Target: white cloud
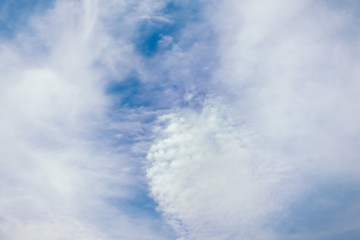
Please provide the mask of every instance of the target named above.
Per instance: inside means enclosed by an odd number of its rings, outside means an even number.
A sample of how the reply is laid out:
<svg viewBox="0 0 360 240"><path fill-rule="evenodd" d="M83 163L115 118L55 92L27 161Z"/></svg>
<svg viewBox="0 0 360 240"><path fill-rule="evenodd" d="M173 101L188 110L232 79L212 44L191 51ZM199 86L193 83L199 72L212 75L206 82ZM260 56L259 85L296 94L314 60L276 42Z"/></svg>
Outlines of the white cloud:
<svg viewBox="0 0 360 240"><path fill-rule="evenodd" d="M335 9L331 9L324 3L307 4L303 2L299 3L302 7L296 6L297 12L292 10L293 3L289 4L282 1L274 1L281 7L277 8L266 8L269 14L261 15L256 15L256 8L253 12L244 6L245 16L242 16L244 23L233 35L224 36L224 44L220 48L222 55L222 66L218 72L217 80L227 79L224 83L234 95L240 95L237 105L244 108L243 113L252 120L260 132L272 142L283 148L290 147L294 154L313 161L304 165L313 167L314 161L320 166L327 160L328 170L332 165L334 171L346 167L345 172L353 168L354 160L348 153L357 149L345 150L357 135L359 126L355 120L360 113L357 105L358 73L354 71L359 61L358 54L351 49L358 47L354 38L343 36L354 21L351 17ZM260 36L251 38L253 31ZM225 43L233 38L234 44ZM290 9L290 13L282 9ZM339 166L339 158L343 159Z"/></svg>
<svg viewBox="0 0 360 240"><path fill-rule="evenodd" d="M140 184L137 170L131 170L134 166L127 152L118 152L108 144L115 139L111 136L102 137L110 124L110 119L106 115L111 103L105 94L105 86L109 80L105 78L109 71L121 78L133 56L126 37L115 41L102 22L108 20L115 11L129 6L128 2L118 3L114 1L103 4L98 1L56 1L54 7L41 16L33 16L30 21L30 26L18 32L15 39L2 42L0 51L1 73L0 106L1 110L0 125L0 163L0 238L9 240L32 239L162 239L163 230L155 229L155 219L146 215L137 216L131 213L125 213L122 205L110 201L129 201L136 193L136 184ZM131 18L134 22L143 11L133 10ZM132 29L134 24L119 23L119 27ZM125 66L114 69L115 64ZM126 17L126 11L121 16Z"/></svg>
<svg viewBox="0 0 360 240"><path fill-rule="evenodd" d="M321 192L317 197L340 205L350 197L338 198L323 191L321 184L335 187L339 181L358 186L360 167L357 158L359 154L359 108L358 37L358 33L352 26L359 22L350 10L351 4L341 9L330 5L325 1L312 2L308 1L228 1L208 3L204 25L211 26L218 40L212 46L218 61L208 81L196 78L196 74L187 74L184 81L192 83L196 89L206 90L209 95L215 95L222 99L222 103L205 104L200 112L189 110L174 111L173 115L164 116L168 124L159 124L158 139L153 145L148 154L149 163L148 176L153 194L159 203L161 209L184 239L292 239L307 239L319 237L331 238L342 232L350 234L349 226L341 223L359 222L359 218L346 220L338 218L338 212L330 215L328 224L338 226L337 231L325 233L320 229L309 229L300 225L296 233L287 232L286 221L295 220L308 208L305 198L309 192ZM180 65L175 48L175 55L168 57L166 64L177 69L175 73L190 69L186 64ZM200 56L186 52L178 58L194 62L196 57L208 56L206 52L197 52ZM331 209L317 205L321 210L319 214L328 214ZM359 205L352 200L350 209L357 211ZM305 205L295 213L294 206L300 202ZM347 190L341 189L345 195Z"/></svg>
<svg viewBox="0 0 360 240"><path fill-rule="evenodd" d="M345 0L343 8L336 8L331 1L287 1L283 0L203 1L201 10L189 3L173 2L180 6L176 17L158 10L167 5L165 1L125 1L56 1L54 7L41 16L32 16L28 28L21 29L11 41L2 41L0 47L0 72L2 77L0 92L0 164L0 238L12 240L25 239L170 239L168 231L159 218L149 216L145 210L133 213L129 203L144 186L142 156L149 147L146 175L151 191L161 210L182 239L329 239L339 237L348 239L357 234L356 229L360 222L356 187L359 181L358 146L359 142L358 71L358 32L353 26L359 21L350 9L356 3ZM123 108L111 113L112 99L104 93L108 83L126 78L132 70L137 72L141 86L139 96L152 95L143 101L155 102L151 107ZM158 52L149 58L136 52L137 30L146 21L164 24L172 29L159 40ZM328 215L331 220L317 220L335 230L329 232L320 227L309 227L311 215L310 205ZM202 12L177 25L176 20L194 13L193 8ZM153 136L149 135L151 120L160 115ZM105 134L114 130L120 134L112 137ZM342 189L340 196L327 189ZM292 223L299 224L291 234Z"/></svg>
<svg viewBox="0 0 360 240"><path fill-rule="evenodd" d="M261 234L264 226L270 220L270 215L276 215L284 206L287 200L295 198L293 188L299 183L295 172L286 162L268 154L263 149L255 133L242 121L238 118L237 114L228 110L219 103L215 102L205 104L204 109L199 113L191 111L183 111L176 114L164 115L161 120L167 122L166 127L158 133L159 140L152 146L148 154L149 163L148 176L154 197L158 200L161 208L174 226L185 239L251 239ZM271 239L269 234L266 239Z"/></svg>

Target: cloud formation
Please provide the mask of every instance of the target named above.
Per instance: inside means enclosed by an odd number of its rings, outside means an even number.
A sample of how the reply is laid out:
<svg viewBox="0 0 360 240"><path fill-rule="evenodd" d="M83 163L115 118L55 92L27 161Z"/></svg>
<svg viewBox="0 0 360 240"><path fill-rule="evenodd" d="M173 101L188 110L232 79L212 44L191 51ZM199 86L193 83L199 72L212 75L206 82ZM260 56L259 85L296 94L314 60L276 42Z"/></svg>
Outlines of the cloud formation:
<svg viewBox="0 0 360 240"><path fill-rule="evenodd" d="M124 151L120 152L113 147L115 138L109 134L104 138L105 133L110 131L111 119L108 118L108 112L112 103L105 93L106 84L110 81L107 76L121 77L126 67L115 68L116 64L126 66L126 62L133 57L125 38L116 40L110 32L113 26L105 26L103 22L112 20L113 14L118 13L126 17L126 8L135 3L109 1L105 4L95 1L56 1L53 6L41 15L35 15L30 18L28 26L18 29L14 37L1 42L0 58L2 75L0 101L2 112L0 119L1 141L0 156L1 160L0 189L0 238L9 240L28 239L164 239L161 235L166 232L158 218L146 213L141 213L125 204L137 196L142 184L134 168L132 157ZM118 27L132 29L132 22L142 14L147 13L140 8L128 14L129 23L121 23Z"/></svg>
<svg viewBox="0 0 360 240"><path fill-rule="evenodd" d="M167 122L165 129L160 132L158 142L151 147L148 156L150 163L148 175L154 196L175 227L185 239L251 239L262 236L262 227L271 220L270 215L275 214L282 208L288 199L294 198L292 188L296 187L296 173L284 162L279 159L275 159L270 156L262 149L256 135L244 122L234 118L236 114L221 106L217 101L206 104L200 112L187 111L163 116L161 120ZM266 238L270 239L267 234Z"/></svg>
<svg viewBox="0 0 360 240"><path fill-rule="evenodd" d="M360 235L359 178L359 92L357 12L360 6L354 1L291 1L279 0L169 1L131 0L121 1L65 0L49 2L37 8L21 8L23 19L14 19L9 1L0 6L3 15L0 22L7 22L7 27L1 28L0 59L1 86L0 91L0 160L0 238L12 240L25 239L236 239L327 239L358 239Z"/></svg>
<svg viewBox="0 0 360 240"><path fill-rule="evenodd" d="M169 121L161 131L157 130L158 140L151 148L148 156L149 162L148 176L153 194L161 208L184 239L355 239L358 235L359 218L343 212L358 212L359 166L357 158L359 139L358 76L357 67L359 60L357 49L358 31L352 27L358 20L352 10L357 3L348 1L341 4L341 8L328 1L311 2L307 1L228 1L208 3L203 25L210 26L217 39L212 47L217 60L208 79L192 78L195 89L205 90L207 96L223 99L210 104L205 101L200 110L182 110L163 117Z"/></svg>

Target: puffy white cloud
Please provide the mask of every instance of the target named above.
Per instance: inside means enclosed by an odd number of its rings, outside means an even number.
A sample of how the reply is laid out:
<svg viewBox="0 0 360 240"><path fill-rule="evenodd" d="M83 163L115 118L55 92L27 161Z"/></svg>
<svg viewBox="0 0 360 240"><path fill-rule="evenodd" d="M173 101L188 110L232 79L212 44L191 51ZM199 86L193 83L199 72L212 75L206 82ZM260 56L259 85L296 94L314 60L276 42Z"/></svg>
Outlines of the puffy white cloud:
<svg viewBox="0 0 360 240"><path fill-rule="evenodd" d="M184 111L174 114L165 115L160 119L166 123L166 127L159 132L158 140L151 148L148 154L149 163L148 176L154 197L158 200L161 208L174 226L185 239L252 239L262 234L266 234L266 239L271 239L271 233L267 233L263 229L288 201L296 196L297 192L292 189L300 185L296 172L282 159L267 153L255 133L237 114L215 101L206 103L202 112Z"/></svg>

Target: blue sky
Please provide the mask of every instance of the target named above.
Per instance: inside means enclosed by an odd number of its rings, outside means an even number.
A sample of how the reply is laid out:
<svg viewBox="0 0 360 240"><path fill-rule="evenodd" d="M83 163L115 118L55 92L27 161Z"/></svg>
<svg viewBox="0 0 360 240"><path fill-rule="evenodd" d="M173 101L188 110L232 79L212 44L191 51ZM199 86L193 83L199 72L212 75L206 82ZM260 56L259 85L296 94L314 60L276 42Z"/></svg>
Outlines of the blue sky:
<svg viewBox="0 0 360 240"><path fill-rule="evenodd" d="M0 119L0 240L79 239L97 240L118 239L180 239L184 240L201 239L227 240L360 239L360 167L358 158L360 140L359 75L358 66L360 62L358 21L359 7L357 1L251 0L240 1L136 0L117 1L77 0L4 1L0 2L0 108L2 112Z"/></svg>
<svg viewBox="0 0 360 240"><path fill-rule="evenodd" d="M14 1L5 0L0 3L1 15L0 21L1 23L1 33L2 38L13 38L17 31L26 26L28 22L32 15L37 14L41 14L53 5L53 1L49 0L40 0L28 1L24 0Z"/></svg>

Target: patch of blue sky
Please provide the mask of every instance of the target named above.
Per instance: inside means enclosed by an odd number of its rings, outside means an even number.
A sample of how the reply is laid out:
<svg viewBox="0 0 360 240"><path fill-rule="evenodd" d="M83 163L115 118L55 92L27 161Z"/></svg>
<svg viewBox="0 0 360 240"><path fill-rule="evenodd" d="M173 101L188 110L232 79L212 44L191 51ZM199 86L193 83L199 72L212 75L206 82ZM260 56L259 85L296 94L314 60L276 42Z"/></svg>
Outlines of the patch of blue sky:
<svg viewBox="0 0 360 240"><path fill-rule="evenodd" d="M170 1L157 13L159 17L155 17L143 20L139 25L137 32L134 37L135 47L140 54L146 57L151 57L157 54L168 50L177 42L182 30L187 24L196 22L202 17L200 1Z"/></svg>
<svg viewBox="0 0 360 240"><path fill-rule="evenodd" d="M120 81L113 81L108 84L106 91L107 94L114 97L114 109L123 108L165 108L171 101L164 101L162 96L165 90L164 86L160 84L145 81L138 77L137 73L130 73L127 77Z"/></svg>
<svg viewBox="0 0 360 240"><path fill-rule="evenodd" d="M146 194L146 189L141 189L143 190L138 190L132 198L124 199L120 199L116 198L112 199L108 199L108 202L116 207L122 206L121 207L121 208L124 212L130 216L135 217L144 217L156 219L160 219L160 216L156 210L157 205L153 199Z"/></svg>
<svg viewBox="0 0 360 240"><path fill-rule="evenodd" d="M340 182L336 182L332 181L333 182L323 183L316 186L291 207L289 216L278 224L276 228L282 236L286 236L287 239L304 239L304 235L308 239L359 239L360 235L360 208L357 203L360 201L360 185L346 181Z"/></svg>
<svg viewBox="0 0 360 240"><path fill-rule="evenodd" d="M154 81L153 79L142 79L136 73L132 73L120 81L111 81L106 88L106 94L113 99L113 104L112 108L115 112L120 109L136 109L146 111L155 111L186 107L199 107L202 99L206 96L205 92L197 91L189 92L185 82L181 81L167 81L159 76L158 81ZM161 77L166 77L167 73L163 71L164 75Z"/></svg>
<svg viewBox="0 0 360 240"><path fill-rule="evenodd" d="M137 73L131 73L124 79L120 81L111 81L107 86L106 93L111 100L112 98L112 105L108 112L108 116L113 122L117 123L109 130L112 134L117 136L112 145L122 149L132 156L140 159L144 159L146 154L147 149L143 149L144 145L148 144L152 139L152 126L154 122L156 122L158 116L166 112L172 108L177 97L172 92L167 99L166 95L169 90L169 87L154 83L146 82L138 77ZM137 168L142 168L139 164Z"/></svg>
<svg viewBox="0 0 360 240"><path fill-rule="evenodd" d="M135 194L127 199L120 199L118 198L108 199L108 202L116 208L120 209L121 212L129 216L133 219L137 219L141 220L146 219L150 219L152 224L152 228L162 235L168 239L175 239L176 234L172 228L168 225L166 223L163 218L164 218L157 210L157 205L155 201L148 195L145 184L143 184L142 189L138 189ZM139 186L136 187L139 188Z"/></svg>
<svg viewBox="0 0 360 240"><path fill-rule="evenodd" d="M2 0L0 3L0 38L5 39L10 39L14 37L19 30L27 27L29 19L34 15L43 13L53 5L54 1L52 0L31 0L33 1L25 0Z"/></svg>

